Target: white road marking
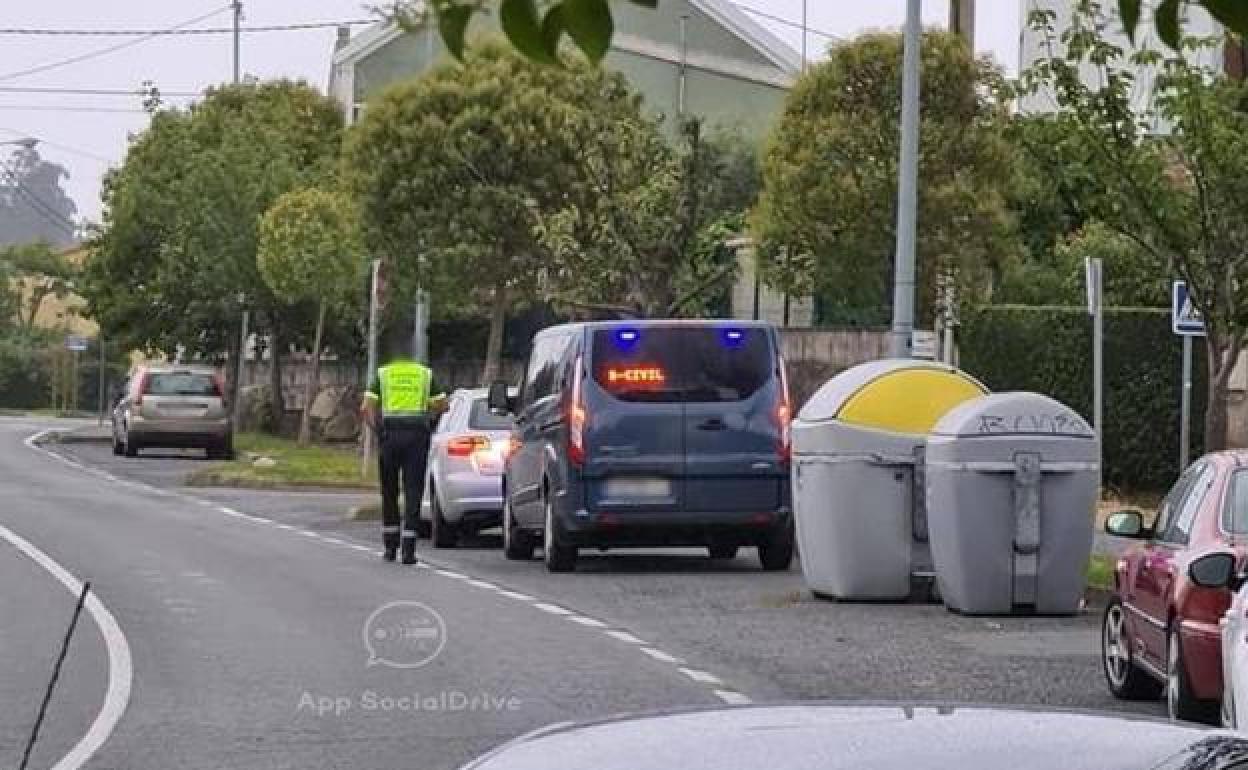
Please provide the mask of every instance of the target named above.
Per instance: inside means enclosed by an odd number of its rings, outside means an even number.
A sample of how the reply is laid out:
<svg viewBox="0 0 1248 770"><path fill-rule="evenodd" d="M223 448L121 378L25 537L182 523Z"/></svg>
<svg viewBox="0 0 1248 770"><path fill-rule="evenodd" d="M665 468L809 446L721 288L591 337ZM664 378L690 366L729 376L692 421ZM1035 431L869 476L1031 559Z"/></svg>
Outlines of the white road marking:
<svg viewBox="0 0 1248 770"><path fill-rule="evenodd" d="M113 616L93 592L88 594L84 605L99 629L106 645L108 661L108 680L103 705L88 730L75 746L53 766L51 770L76 770L89 761L105 742L126 710L130 696L133 674L130 649L124 634ZM82 583L56 562L32 544L0 525L0 536L43 568L61 583L75 598L81 594Z"/></svg>
<svg viewBox="0 0 1248 770"><path fill-rule="evenodd" d="M316 539L320 539L323 537L318 533L305 530L298 533L303 536L312 538Z"/></svg>
<svg viewBox="0 0 1248 770"><path fill-rule="evenodd" d="M609 636L623 642L638 645L645 645L648 643L634 635L624 631L614 630L604 632Z"/></svg>
<svg viewBox="0 0 1248 770"><path fill-rule="evenodd" d="M556 615L564 616L573 614L572 611L566 609L560 606L544 602L536 602L533 606L541 611Z"/></svg>
<svg viewBox="0 0 1248 770"><path fill-rule="evenodd" d="M327 536L322 536L322 539L327 542L336 545L342 546L346 546L349 544L338 538Z"/></svg>
<svg viewBox="0 0 1248 770"><path fill-rule="evenodd" d="M442 575L449 578L466 580L467 576L454 571L443 569L437 569L438 574Z"/></svg>
<svg viewBox="0 0 1248 770"><path fill-rule="evenodd" d="M675 664L684 663L682 659L678 658L658 649L650 647L640 647L641 651L650 657L663 662Z"/></svg>
<svg viewBox="0 0 1248 770"><path fill-rule="evenodd" d="M521 593L501 588L499 588L497 592L501 595L515 600L529 602L535 601L534 597Z"/></svg>
<svg viewBox="0 0 1248 770"><path fill-rule="evenodd" d="M747 705L753 703L752 699L745 695L734 691L726 690L714 690L714 695L719 698L724 702L730 705Z"/></svg>
<svg viewBox="0 0 1248 770"><path fill-rule="evenodd" d="M285 530L290 531L296 530L296 527L288 524L274 522L274 524L277 528Z"/></svg>
<svg viewBox="0 0 1248 770"><path fill-rule="evenodd" d="M719 678L708 672L696 669L682 667L677 669L683 674L695 681L704 684L721 685L724 683Z"/></svg>
<svg viewBox="0 0 1248 770"><path fill-rule="evenodd" d="M478 579L468 579L467 583L476 587L484 589L491 590L495 588L494 584Z"/></svg>
<svg viewBox="0 0 1248 770"><path fill-rule="evenodd" d="M608 624L593 618L573 615L568 618L570 621L586 626L596 628L606 628Z"/></svg>
<svg viewBox="0 0 1248 770"><path fill-rule="evenodd" d="M353 548L358 551L369 553L373 553L374 549L364 545L358 544L348 544Z"/></svg>

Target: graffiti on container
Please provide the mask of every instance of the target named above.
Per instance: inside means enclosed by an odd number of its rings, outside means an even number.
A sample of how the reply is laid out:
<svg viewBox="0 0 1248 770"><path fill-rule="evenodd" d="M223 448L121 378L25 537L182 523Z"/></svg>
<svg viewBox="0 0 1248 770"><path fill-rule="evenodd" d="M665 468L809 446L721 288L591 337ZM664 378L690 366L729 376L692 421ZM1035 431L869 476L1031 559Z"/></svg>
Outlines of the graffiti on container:
<svg viewBox="0 0 1248 770"><path fill-rule="evenodd" d="M1091 430L1083 419L1072 412L1061 412L1053 414L1024 414L1003 416L987 414L979 415L979 434L1047 433L1064 435L1075 434L1091 434Z"/></svg>

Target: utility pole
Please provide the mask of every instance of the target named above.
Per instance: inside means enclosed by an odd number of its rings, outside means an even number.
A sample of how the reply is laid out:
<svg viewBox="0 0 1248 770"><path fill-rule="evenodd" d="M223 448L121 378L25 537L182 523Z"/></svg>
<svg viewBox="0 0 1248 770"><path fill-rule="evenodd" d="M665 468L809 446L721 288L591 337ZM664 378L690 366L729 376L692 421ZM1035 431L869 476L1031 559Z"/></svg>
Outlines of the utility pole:
<svg viewBox="0 0 1248 770"><path fill-rule="evenodd" d="M802 15L801 26L802 30L801 53L801 72L804 74L806 70L808 57L807 48L808 26L808 5L807 0L802 0Z"/></svg>
<svg viewBox="0 0 1248 770"><path fill-rule="evenodd" d="M917 183L919 135L921 0L908 0L904 37L901 140L892 332L892 356L900 358L910 357L914 322L916 229L917 217Z"/></svg>
<svg viewBox="0 0 1248 770"><path fill-rule="evenodd" d="M241 78L240 59L240 28L242 17L242 4L241 0L234 0L232 3L233 17L233 81L235 84L239 83Z"/></svg>
<svg viewBox="0 0 1248 770"><path fill-rule="evenodd" d="M949 31L963 38L967 45L969 51L974 52L975 48L975 0L950 0L949 25Z"/></svg>

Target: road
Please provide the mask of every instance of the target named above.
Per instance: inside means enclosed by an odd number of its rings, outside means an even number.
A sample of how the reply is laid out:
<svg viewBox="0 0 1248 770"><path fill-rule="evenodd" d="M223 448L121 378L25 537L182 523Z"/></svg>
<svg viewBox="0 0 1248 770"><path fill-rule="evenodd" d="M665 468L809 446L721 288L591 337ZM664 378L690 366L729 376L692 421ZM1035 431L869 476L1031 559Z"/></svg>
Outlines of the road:
<svg viewBox="0 0 1248 770"><path fill-rule="evenodd" d="M734 702L827 698L952 699L1122 710L1105 690L1097 662L1097 618L1092 611L1075 618L963 618L932 605L831 603L810 598L797 570L771 575L758 570L750 552L724 565L691 551L587 554L575 575L550 575L537 563L508 563L489 540L454 550L421 552L435 568L416 570L381 563L375 550L376 524L343 519L355 495L181 488L179 480L202 460L173 455L114 458L106 446L79 444L55 447L74 467L22 443L40 424L0 420L0 523L93 585L125 635L133 657L134 687L124 715L90 767L450 767L516 734L540 725L622 711ZM0 541L0 580L20 588L7 593L3 617L34 617L32 624L3 624L4 702L31 706L0 715L0 758L19 752L74 598L28 559ZM103 703L109 654L97 626L84 618L50 713L41 755L45 768L83 735ZM433 660L414 670L370 665L362 637L370 614L389 601L418 601L444 619L446 644ZM376 696L445 693L482 694L508 706L467 711L386 711ZM1131 710L1160 715L1162 705L1148 702Z"/></svg>

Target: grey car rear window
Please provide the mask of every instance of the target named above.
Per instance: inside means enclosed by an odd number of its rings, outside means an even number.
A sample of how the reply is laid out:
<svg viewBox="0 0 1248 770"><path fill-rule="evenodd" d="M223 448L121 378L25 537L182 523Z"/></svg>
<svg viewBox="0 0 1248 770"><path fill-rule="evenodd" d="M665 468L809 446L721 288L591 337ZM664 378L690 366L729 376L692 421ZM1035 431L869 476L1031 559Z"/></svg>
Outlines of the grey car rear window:
<svg viewBox="0 0 1248 770"><path fill-rule="evenodd" d="M1231 534L1248 534L1248 470L1239 470L1234 473L1231 479L1230 490L1227 496L1227 505L1224 515L1224 528Z"/></svg>
<svg viewBox="0 0 1248 770"><path fill-rule="evenodd" d="M144 394L162 396L190 396L211 397L220 396L216 380L212 375L204 373L153 373L146 380Z"/></svg>
<svg viewBox="0 0 1248 770"><path fill-rule="evenodd" d="M496 415L490 412L486 398L479 398L473 400L469 417L469 428L474 430L491 431L503 431L510 430L512 426L511 417Z"/></svg>

